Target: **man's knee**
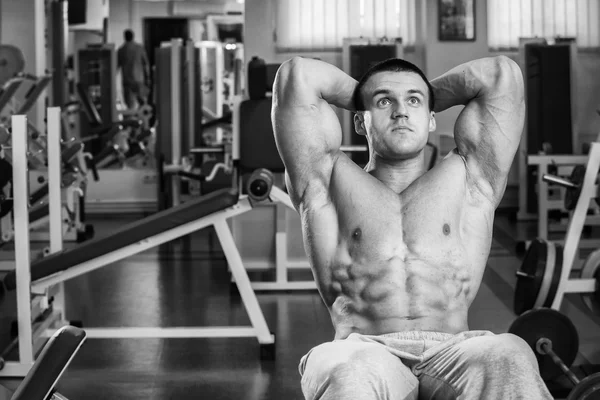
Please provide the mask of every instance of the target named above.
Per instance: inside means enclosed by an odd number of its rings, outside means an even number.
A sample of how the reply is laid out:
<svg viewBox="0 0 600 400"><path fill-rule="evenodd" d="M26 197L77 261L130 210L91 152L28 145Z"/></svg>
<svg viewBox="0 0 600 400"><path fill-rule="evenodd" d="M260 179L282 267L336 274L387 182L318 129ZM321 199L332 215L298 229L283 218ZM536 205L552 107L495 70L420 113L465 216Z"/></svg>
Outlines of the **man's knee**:
<svg viewBox="0 0 600 400"><path fill-rule="evenodd" d="M317 368L324 371L328 376L335 375L361 374L362 370L374 368L383 368L382 365L388 363L391 358L395 358L394 362L401 362L392 355L380 345L369 343L345 340L325 343L314 348L310 353L306 362L306 368Z"/></svg>
<svg viewBox="0 0 600 400"><path fill-rule="evenodd" d="M400 395L404 398L411 398L410 393L417 393L418 380L398 358L390 353L381 345L356 341L346 340L327 343L314 347L303 361L300 370L303 375L302 380L303 390L307 398L330 398L326 396L320 397L326 393L333 394L333 398L352 393L356 394L360 393L375 392L379 398L387 398L384 393L392 393Z"/></svg>
<svg viewBox="0 0 600 400"><path fill-rule="evenodd" d="M484 336L471 339L472 341L466 350L471 359L472 363L480 362L485 365L494 370L500 369L516 374L520 374L532 372L539 373L539 369L537 360L532 350L526 342L521 338L515 335L508 333L495 335Z"/></svg>

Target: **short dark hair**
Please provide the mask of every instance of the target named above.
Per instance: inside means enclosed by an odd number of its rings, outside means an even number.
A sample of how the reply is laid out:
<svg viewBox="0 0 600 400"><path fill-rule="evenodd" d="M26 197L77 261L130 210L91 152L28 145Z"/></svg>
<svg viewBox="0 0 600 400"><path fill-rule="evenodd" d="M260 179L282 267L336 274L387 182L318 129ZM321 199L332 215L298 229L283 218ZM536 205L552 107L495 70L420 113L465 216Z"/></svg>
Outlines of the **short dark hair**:
<svg viewBox="0 0 600 400"><path fill-rule="evenodd" d="M353 100L356 111L363 111L366 109L362 93L363 88L372 76L380 72L385 72L389 71L394 72L412 72L418 74L424 81L428 87L429 101L429 106L430 110L434 109L435 102L433 89L427 78L420 68L413 64L405 60L397 58L393 58L378 63L369 68L359 81L355 89L353 96Z"/></svg>
<svg viewBox="0 0 600 400"><path fill-rule="evenodd" d="M127 41L132 41L134 37L134 34L132 30L128 29L124 31L124 39Z"/></svg>

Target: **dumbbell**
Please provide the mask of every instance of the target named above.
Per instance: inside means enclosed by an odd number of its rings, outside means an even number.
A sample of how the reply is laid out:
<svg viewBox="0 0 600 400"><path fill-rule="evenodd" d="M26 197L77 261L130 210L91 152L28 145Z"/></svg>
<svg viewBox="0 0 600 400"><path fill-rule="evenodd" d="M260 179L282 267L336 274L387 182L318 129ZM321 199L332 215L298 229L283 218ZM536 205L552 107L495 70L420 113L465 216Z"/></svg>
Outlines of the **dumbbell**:
<svg viewBox="0 0 600 400"><path fill-rule="evenodd" d="M568 317L558 311L548 308L539 308L525 312L512 323L508 332L517 335L527 342L532 349L538 361L541 376L543 380L549 381L563 374L573 383L574 387L568 396L567 400L584 399L588 400L600 399L600 373L593 374L581 380L569 369L578 354L579 340L576 328Z"/></svg>

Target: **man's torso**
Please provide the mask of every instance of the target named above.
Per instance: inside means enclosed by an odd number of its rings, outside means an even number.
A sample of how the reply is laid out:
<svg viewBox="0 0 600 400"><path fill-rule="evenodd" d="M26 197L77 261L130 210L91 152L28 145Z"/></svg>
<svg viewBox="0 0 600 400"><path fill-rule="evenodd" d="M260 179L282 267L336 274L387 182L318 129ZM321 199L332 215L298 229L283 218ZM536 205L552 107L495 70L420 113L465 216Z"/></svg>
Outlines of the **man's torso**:
<svg viewBox="0 0 600 400"><path fill-rule="evenodd" d="M144 49L139 43L129 42L120 47L118 51L119 65L122 69L123 83L139 83L145 81L145 77L143 61L144 55Z"/></svg>
<svg viewBox="0 0 600 400"><path fill-rule="evenodd" d="M321 295L330 311L337 338L346 338L350 333L379 334L410 330L424 330L454 333L468 329L467 322L468 309L479 287L491 245L494 207L468 183L468 176L464 160L455 151L423 175L399 195L395 193L378 180L361 169L343 154L339 156L333 169L329 190L329 201L301 208L305 245Z"/></svg>

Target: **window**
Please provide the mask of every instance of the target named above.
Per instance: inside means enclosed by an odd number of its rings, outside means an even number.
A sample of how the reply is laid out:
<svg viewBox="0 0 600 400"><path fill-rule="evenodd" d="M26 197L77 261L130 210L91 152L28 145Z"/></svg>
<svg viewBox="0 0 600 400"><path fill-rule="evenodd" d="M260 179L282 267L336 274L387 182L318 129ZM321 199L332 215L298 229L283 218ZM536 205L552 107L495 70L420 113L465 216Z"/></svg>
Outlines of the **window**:
<svg viewBox="0 0 600 400"><path fill-rule="evenodd" d="M519 44L519 37L554 37L558 36L567 37L575 37L577 46L581 48L590 48L600 46L600 35L598 27L600 0L488 0L488 39L490 48L495 49L518 48Z"/></svg>
<svg viewBox="0 0 600 400"><path fill-rule="evenodd" d="M278 51L319 51L338 50L343 46L342 41L344 37L402 37L404 46L413 45L415 40L415 0L277 0L276 29L276 39Z"/></svg>

